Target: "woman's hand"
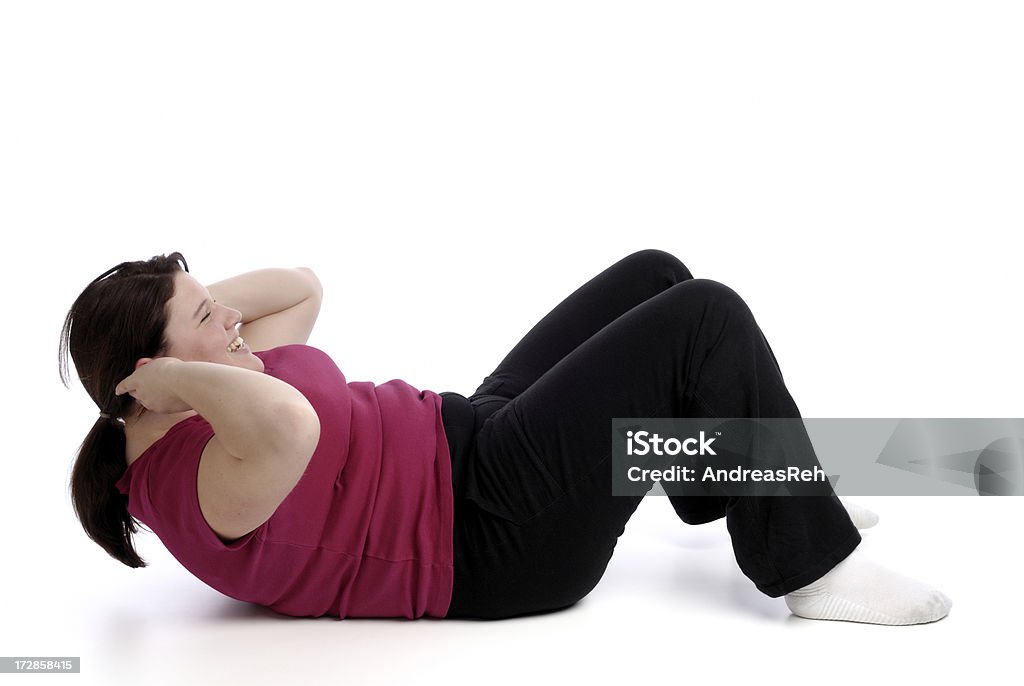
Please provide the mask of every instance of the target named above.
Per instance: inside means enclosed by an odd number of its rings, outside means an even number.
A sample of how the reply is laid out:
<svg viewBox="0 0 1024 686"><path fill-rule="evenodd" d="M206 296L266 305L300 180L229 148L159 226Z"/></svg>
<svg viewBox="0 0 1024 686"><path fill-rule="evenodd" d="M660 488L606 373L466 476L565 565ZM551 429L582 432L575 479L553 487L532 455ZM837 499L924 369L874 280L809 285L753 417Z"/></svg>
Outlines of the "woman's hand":
<svg viewBox="0 0 1024 686"><path fill-rule="evenodd" d="M181 360L171 357L161 357L159 358L143 358L134 373L122 380L115 388L115 395L130 394L137 402L150 411L167 414L187 411L193 409L179 397L174 388L173 379L175 367L181 364Z"/></svg>

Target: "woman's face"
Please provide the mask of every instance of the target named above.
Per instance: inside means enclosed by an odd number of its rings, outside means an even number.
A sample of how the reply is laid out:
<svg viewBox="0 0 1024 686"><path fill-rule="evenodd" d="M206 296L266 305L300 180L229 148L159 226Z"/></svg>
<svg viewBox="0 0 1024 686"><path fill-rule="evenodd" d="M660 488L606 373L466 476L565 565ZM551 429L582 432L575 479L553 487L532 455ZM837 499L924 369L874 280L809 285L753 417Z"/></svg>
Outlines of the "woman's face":
<svg viewBox="0 0 1024 686"><path fill-rule="evenodd" d="M241 312L214 302L206 288L186 271L175 274L175 289L173 297L167 303L168 320L165 335L169 346L164 355L188 361L204 361L231 365L263 372L264 363L251 352L247 344L230 353L228 348L238 335L237 325L241 322Z"/></svg>

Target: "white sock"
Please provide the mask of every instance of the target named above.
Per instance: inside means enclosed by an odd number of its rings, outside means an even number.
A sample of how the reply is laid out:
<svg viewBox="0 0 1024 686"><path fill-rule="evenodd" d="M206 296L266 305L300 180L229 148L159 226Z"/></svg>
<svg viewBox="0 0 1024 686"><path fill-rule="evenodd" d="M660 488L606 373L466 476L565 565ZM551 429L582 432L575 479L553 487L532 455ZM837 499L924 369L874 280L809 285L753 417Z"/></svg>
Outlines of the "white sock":
<svg viewBox="0 0 1024 686"><path fill-rule="evenodd" d="M837 496L847 511L853 523L857 529L863 529L870 528L878 523L879 517L876 513L869 509L852 502L840 496Z"/></svg>
<svg viewBox="0 0 1024 686"><path fill-rule="evenodd" d="M935 621L947 615L953 602L944 594L931 587L876 563L855 548L851 554L818 580L785 596L787 606L796 615L811 619L837 620L890 625L908 625Z"/></svg>

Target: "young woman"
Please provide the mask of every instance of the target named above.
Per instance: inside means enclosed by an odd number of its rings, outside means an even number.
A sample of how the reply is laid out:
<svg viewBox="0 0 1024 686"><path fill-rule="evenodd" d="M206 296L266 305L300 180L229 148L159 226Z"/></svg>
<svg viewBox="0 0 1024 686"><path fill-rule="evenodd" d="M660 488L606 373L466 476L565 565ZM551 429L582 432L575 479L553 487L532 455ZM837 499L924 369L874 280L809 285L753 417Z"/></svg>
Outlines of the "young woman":
<svg viewBox="0 0 1024 686"><path fill-rule="evenodd" d="M531 329L471 396L417 389L403 381L349 382L327 354L305 344L319 312L323 290L313 272L305 269L263 269L203 287L179 253L119 264L90 283L67 312L59 356L65 384L67 352L100 414L80 449L72 474L72 500L85 532L111 555L130 567L145 566L131 543L137 520L149 526L173 555L198 578L226 595L295 616L502 618L566 608L587 595L602 577L620 534L643 496L612 496L608 421L615 417L800 417L771 349L742 297L719 281L696 279L674 255L649 248L622 258L575 291ZM862 557L856 522L869 527L873 513L845 509L834 495L811 497L668 497L682 522L699 524L725 517L738 564L760 591L785 602L800 617L897 625L931 622L946 616L952 604L944 594Z"/></svg>

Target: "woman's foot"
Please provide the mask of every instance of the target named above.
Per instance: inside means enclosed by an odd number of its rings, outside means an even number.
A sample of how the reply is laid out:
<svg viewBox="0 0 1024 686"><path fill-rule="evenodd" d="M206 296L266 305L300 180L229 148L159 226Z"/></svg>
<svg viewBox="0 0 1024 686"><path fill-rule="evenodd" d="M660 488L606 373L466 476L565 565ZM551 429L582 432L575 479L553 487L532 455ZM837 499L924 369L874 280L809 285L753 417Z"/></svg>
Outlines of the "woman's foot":
<svg viewBox="0 0 1024 686"><path fill-rule="evenodd" d="M793 613L804 618L847 621L889 625L906 625L932 622L947 616L953 603L946 595L928 585L886 568L865 557L857 548L851 554L818 580L785 596L786 604Z"/></svg>

